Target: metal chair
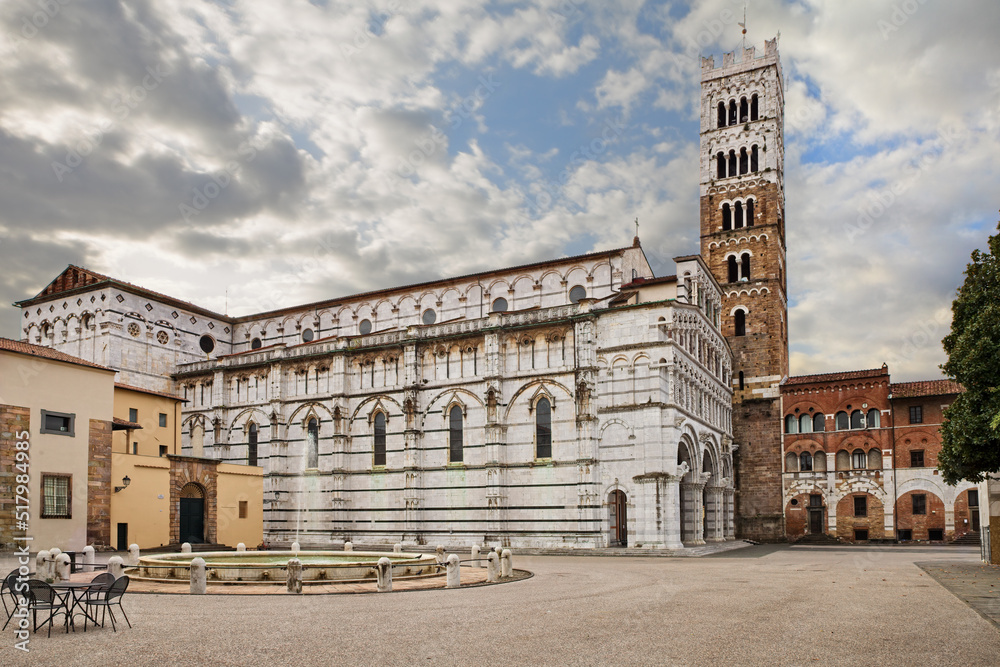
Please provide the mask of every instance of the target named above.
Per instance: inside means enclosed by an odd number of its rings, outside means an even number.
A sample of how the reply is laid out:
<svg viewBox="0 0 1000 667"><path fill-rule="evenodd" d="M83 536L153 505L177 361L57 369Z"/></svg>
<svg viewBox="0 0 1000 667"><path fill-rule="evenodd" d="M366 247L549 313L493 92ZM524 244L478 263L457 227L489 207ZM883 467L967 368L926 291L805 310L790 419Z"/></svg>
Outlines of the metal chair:
<svg viewBox="0 0 1000 667"><path fill-rule="evenodd" d="M85 595L87 599L95 599L106 592L115 581L114 575L104 572L94 577L91 581L92 587L87 590Z"/></svg>
<svg viewBox="0 0 1000 667"><path fill-rule="evenodd" d="M106 614L110 614L112 622L113 629L116 633L115 616L111 608L115 605L119 607L127 623L129 628L131 628L130 622L121 604L121 600L127 588L129 581L129 576L122 576L114 581L103 594L95 599L87 598L83 601L89 607L103 607L101 623L101 627L104 627L105 618ZM85 618L84 630L86 631L88 614Z"/></svg>
<svg viewBox="0 0 1000 667"><path fill-rule="evenodd" d="M14 613L17 609L17 600L18 596L15 587L19 573L19 569L15 567L4 579L0 587L0 599L3 603L4 609L7 615L3 630L5 630ZM11 607L8 607L8 598L10 599Z"/></svg>
<svg viewBox="0 0 1000 667"><path fill-rule="evenodd" d="M64 624L68 633L69 629L69 614L65 597L58 594L48 583L38 580L28 580L28 602L33 618L33 632L37 632L39 626L37 620L37 610L49 611L48 623L49 625L48 634L50 638L54 617L61 612L64 616Z"/></svg>

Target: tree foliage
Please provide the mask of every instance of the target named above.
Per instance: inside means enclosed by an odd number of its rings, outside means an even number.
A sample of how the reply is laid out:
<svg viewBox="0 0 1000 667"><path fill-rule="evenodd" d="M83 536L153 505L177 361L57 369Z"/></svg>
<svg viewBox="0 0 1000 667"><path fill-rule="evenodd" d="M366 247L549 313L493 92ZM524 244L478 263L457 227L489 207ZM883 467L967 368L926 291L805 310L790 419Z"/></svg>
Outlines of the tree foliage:
<svg viewBox="0 0 1000 667"><path fill-rule="evenodd" d="M942 367L949 377L963 385L966 391L960 394L947 410L942 430L943 443L938 465L946 482L953 484L961 480L982 481L988 473L1000 471L1000 320L1000 232L989 238L989 252L974 251L965 273L966 277L952 305L953 317L951 332L942 342L949 359Z"/></svg>

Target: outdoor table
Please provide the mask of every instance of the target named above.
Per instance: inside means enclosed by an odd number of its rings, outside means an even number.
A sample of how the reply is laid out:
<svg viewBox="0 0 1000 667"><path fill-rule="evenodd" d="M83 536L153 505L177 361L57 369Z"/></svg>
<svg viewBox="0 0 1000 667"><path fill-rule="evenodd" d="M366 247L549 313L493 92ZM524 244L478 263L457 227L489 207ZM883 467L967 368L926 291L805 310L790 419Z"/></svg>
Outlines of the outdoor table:
<svg viewBox="0 0 1000 667"><path fill-rule="evenodd" d="M103 585L90 582L62 582L50 584L52 588L58 591L64 591L71 597L67 606L68 622L73 628L74 633L75 630L74 610L78 607L82 610L81 613L97 625L97 620L87 612L86 605L82 603L89 589L95 587L99 588Z"/></svg>

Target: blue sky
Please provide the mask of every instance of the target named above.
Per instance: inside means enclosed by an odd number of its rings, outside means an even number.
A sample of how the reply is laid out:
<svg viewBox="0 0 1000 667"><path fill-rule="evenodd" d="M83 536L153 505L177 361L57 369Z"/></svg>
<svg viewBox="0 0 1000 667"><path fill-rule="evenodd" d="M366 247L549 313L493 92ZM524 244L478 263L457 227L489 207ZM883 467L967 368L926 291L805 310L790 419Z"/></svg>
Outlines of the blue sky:
<svg viewBox="0 0 1000 667"><path fill-rule="evenodd" d="M34 1L14 0L0 4L0 285L6 303L35 294L70 261L216 310L242 314L359 291L629 244L639 217L644 249L658 274L673 273L672 257L698 251L699 58L740 47L743 2L438 1L212 2L205 0L76 0L46 14ZM896 379L937 378L953 295L969 255L996 228L1000 106L1000 6L992 2L864 2L750 0L748 41L759 49L779 32L786 98L786 206L792 373L797 374L889 365ZM0 335L20 337L16 308L0 310Z"/></svg>

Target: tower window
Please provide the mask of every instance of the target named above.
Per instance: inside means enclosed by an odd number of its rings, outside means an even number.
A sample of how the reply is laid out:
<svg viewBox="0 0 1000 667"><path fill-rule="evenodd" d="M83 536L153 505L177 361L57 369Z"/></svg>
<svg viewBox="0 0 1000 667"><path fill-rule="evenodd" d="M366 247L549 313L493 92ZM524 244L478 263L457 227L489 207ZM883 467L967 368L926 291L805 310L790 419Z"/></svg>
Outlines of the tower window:
<svg viewBox="0 0 1000 667"><path fill-rule="evenodd" d="M463 415L461 407L456 405L452 407L449 413L449 462L456 463L463 461Z"/></svg>
<svg viewBox="0 0 1000 667"><path fill-rule="evenodd" d="M729 176L736 176L738 167L736 154L735 150L729 150Z"/></svg>
<svg viewBox="0 0 1000 667"><path fill-rule="evenodd" d="M750 253L746 253L741 256L741 266L742 280L746 281L750 279Z"/></svg>
<svg viewBox="0 0 1000 667"><path fill-rule="evenodd" d="M721 128L726 126L726 110L725 103L720 101L718 104L717 123L717 127Z"/></svg>
<svg viewBox="0 0 1000 667"><path fill-rule="evenodd" d="M747 98L743 97L740 102L740 123L746 123L749 119L749 108Z"/></svg>
<svg viewBox="0 0 1000 667"><path fill-rule="evenodd" d="M551 458L552 454L551 445L551 407L547 398L541 398L536 405L536 458Z"/></svg>
<svg viewBox="0 0 1000 667"><path fill-rule="evenodd" d="M739 309L734 314L734 318L735 336L746 336L746 311Z"/></svg>
<svg viewBox="0 0 1000 667"><path fill-rule="evenodd" d="M726 159L724 153L720 152L716 155L717 167L717 178L726 178Z"/></svg>
<svg viewBox="0 0 1000 667"><path fill-rule="evenodd" d="M750 163L750 172L758 172L759 168L758 146L754 144L751 148Z"/></svg>
<svg viewBox="0 0 1000 667"><path fill-rule="evenodd" d="M745 377L743 371L739 371L738 376L738 382L739 390L744 390L745 386Z"/></svg>
<svg viewBox="0 0 1000 667"><path fill-rule="evenodd" d="M743 206L742 202L737 201L734 206L735 216L735 228L739 229L743 227L744 223Z"/></svg>
<svg viewBox="0 0 1000 667"><path fill-rule="evenodd" d="M738 266L737 261L735 256L730 256L728 259L728 282L732 283L737 282L739 278L738 273Z"/></svg>
<svg viewBox="0 0 1000 667"><path fill-rule="evenodd" d="M732 214L730 205L728 203L722 205L722 212L723 222L722 224L724 232L732 229Z"/></svg>
<svg viewBox="0 0 1000 667"><path fill-rule="evenodd" d="M749 167L749 159L747 151L745 147L740 149L740 174L744 174L748 173Z"/></svg>
<svg viewBox="0 0 1000 667"><path fill-rule="evenodd" d="M735 100L731 100L729 104L729 125L731 126L737 124L737 106Z"/></svg>
<svg viewBox="0 0 1000 667"><path fill-rule="evenodd" d="M758 120L759 116L758 109L758 94L753 94L751 99L750 108L750 120L754 121Z"/></svg>
<svg viewBox="0 0 1000 667"><path fill-rule="evenodd" d="M373 465L378 466L386 466L386 421L384 413L380 412L375 415L373 427Z"/></svg>
<svg viewBox="0 0 1000 667"><path fill-rule="evenodd" d="M754 199L748 199L746 203L746 226L748 227L753 226L754 222Z"/></svg>

